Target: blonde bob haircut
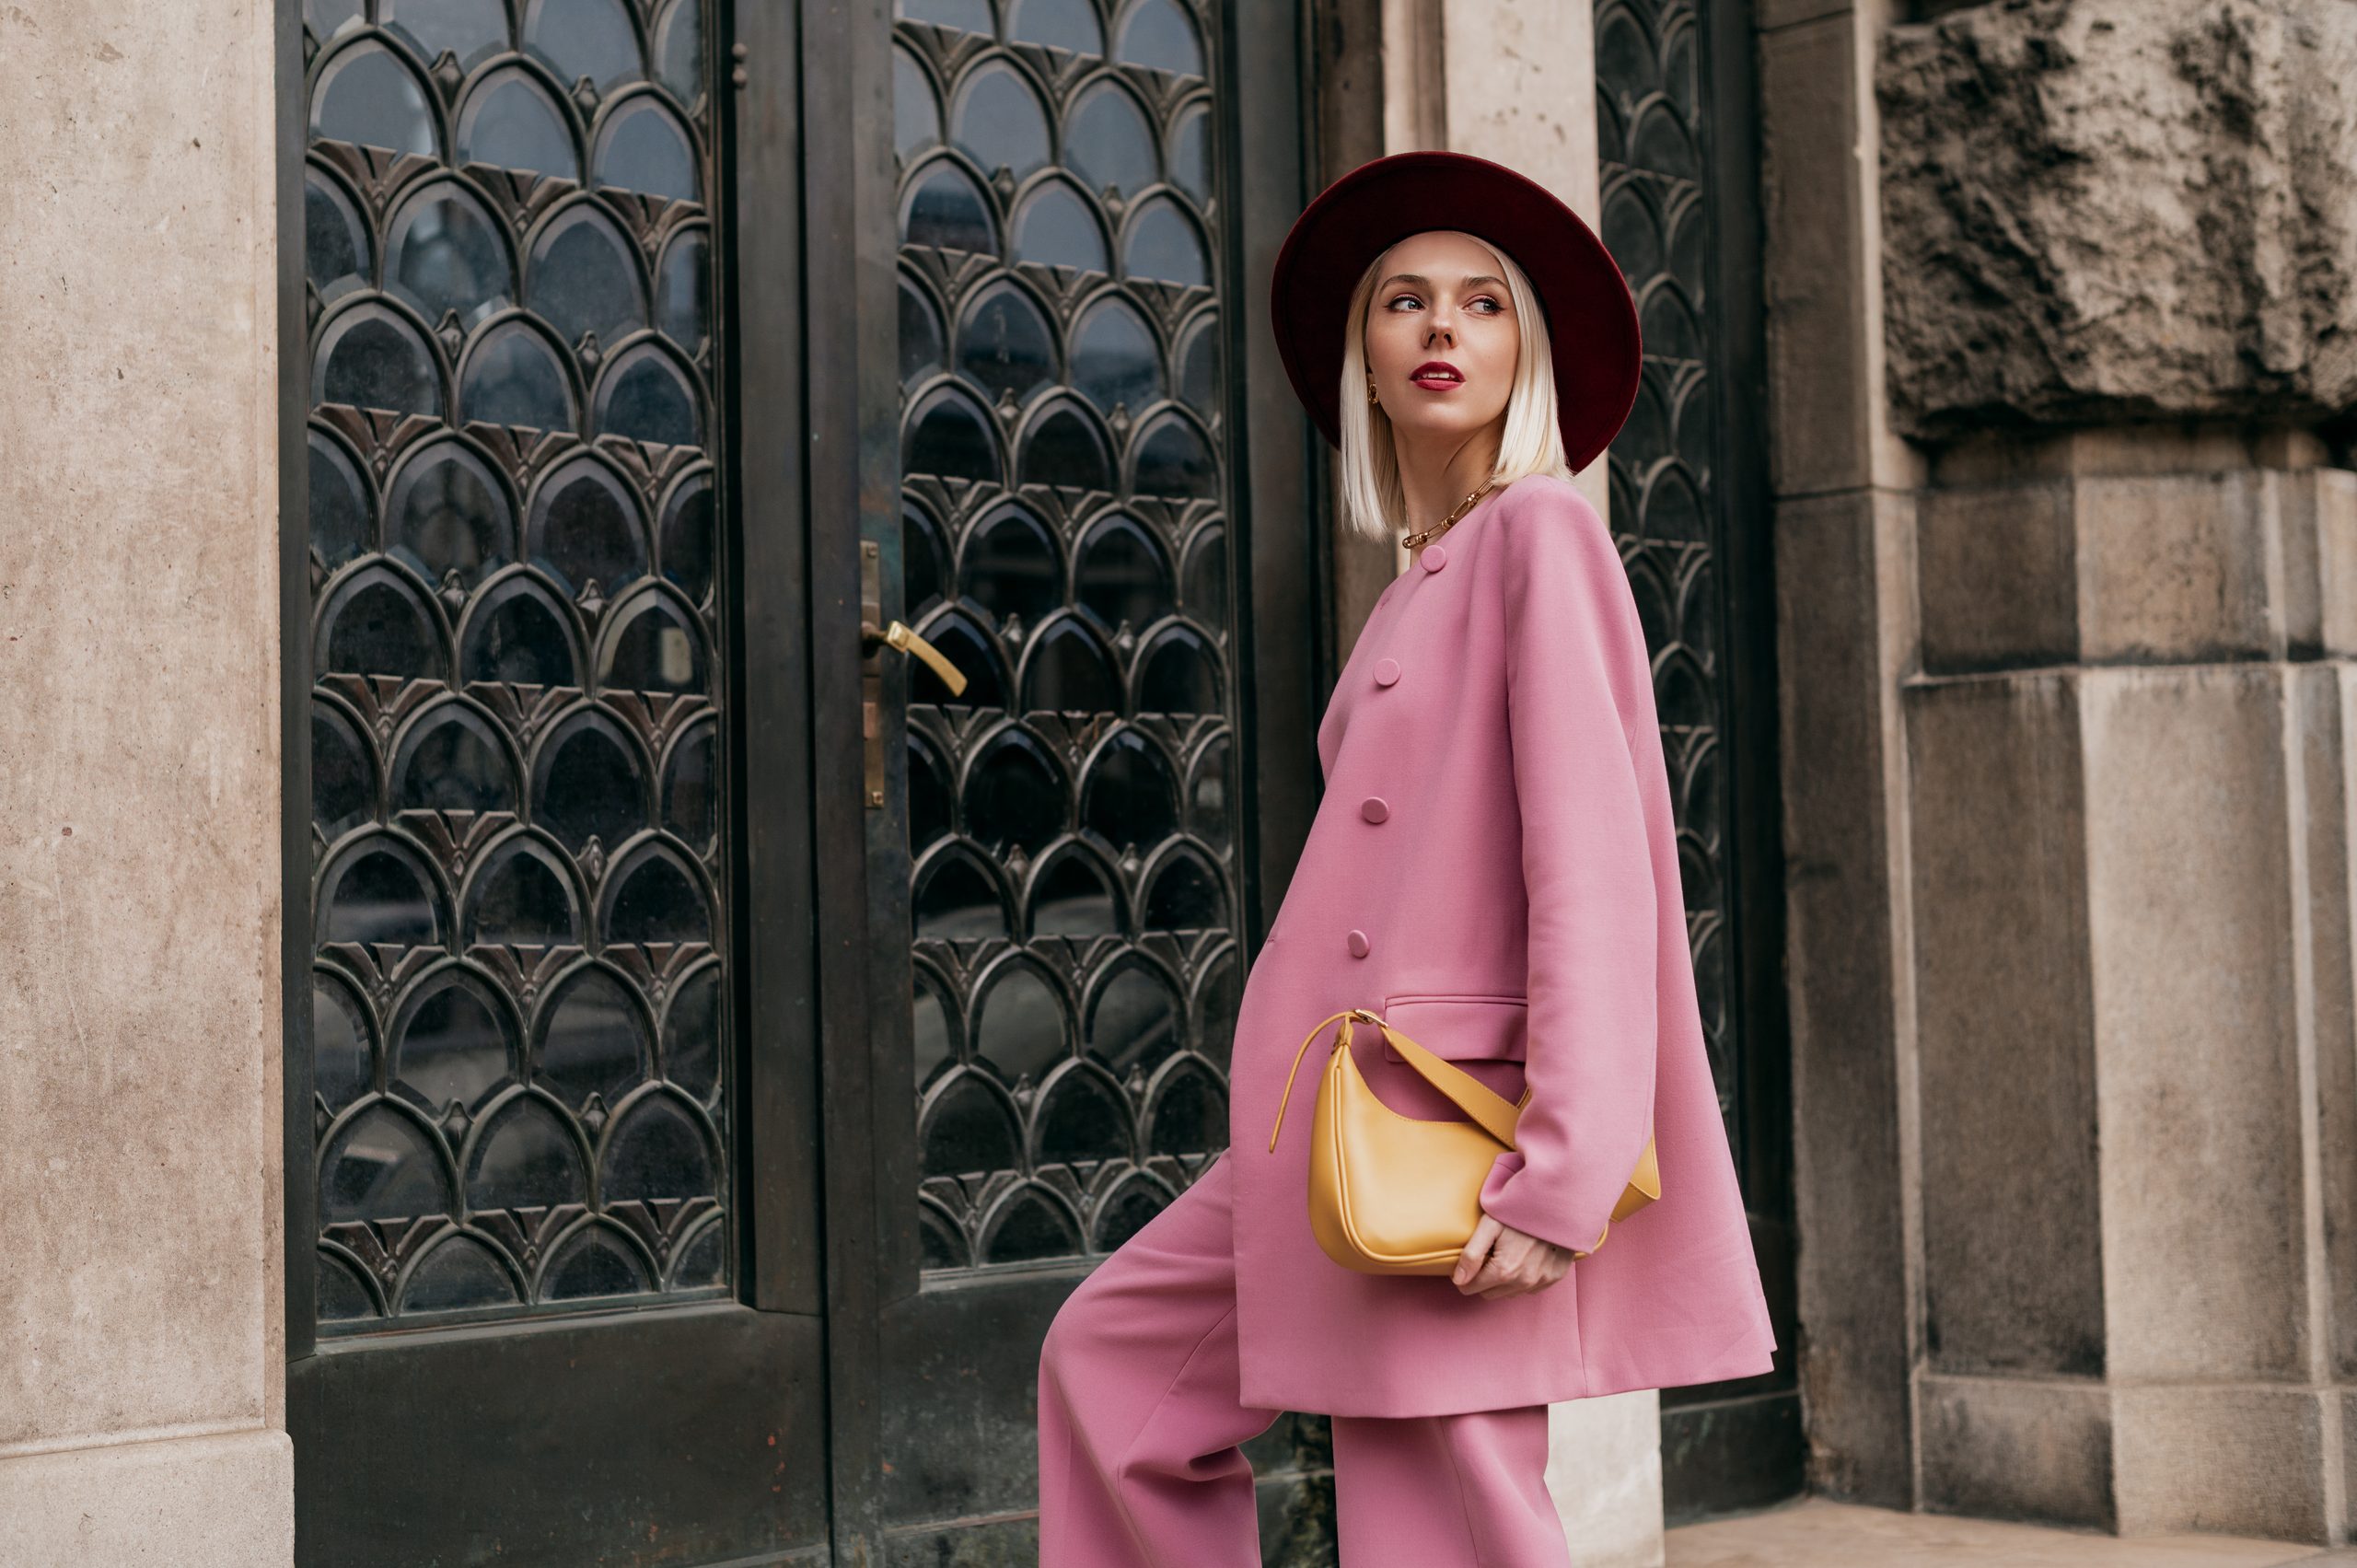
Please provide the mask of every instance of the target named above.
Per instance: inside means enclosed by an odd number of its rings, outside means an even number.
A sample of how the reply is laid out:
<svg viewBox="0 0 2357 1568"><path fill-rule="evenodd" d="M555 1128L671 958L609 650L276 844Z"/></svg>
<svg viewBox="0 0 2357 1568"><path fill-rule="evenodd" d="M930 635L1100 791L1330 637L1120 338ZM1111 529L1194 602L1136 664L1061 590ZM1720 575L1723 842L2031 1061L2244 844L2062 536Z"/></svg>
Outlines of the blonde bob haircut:
<svg viewBox="0 0 2357 1568"><path fill-rule="evenodd" d="M1357 281L1348 304L1340 403L1341 432L1338 489L1345 528L1370 539L1393 541L1410 529L1391 421L1367 396L1364 337L1375 290L1391 247L1372 260ZM1480 240L1496 259L1518 321L1518 360L1506 407L1503 436L1493 476L1500 486L1534 472L1573 479L1561 436L1550 334L1538 299L1522 269L1495 247Z"/></svg>

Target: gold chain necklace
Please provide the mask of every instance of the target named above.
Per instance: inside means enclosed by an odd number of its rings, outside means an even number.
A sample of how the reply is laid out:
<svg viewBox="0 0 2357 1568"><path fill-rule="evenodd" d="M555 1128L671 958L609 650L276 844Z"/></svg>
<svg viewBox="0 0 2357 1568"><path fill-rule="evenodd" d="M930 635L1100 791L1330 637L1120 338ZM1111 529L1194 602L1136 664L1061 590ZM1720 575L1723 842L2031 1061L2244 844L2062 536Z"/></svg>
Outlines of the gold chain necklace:
<svg viewBox="0 0 2357 1568"><path fill-rule="evenodd" d="M1496 478L1493 474L1475 491L1465 497L1441 523L1431 528L1407 534L1403 540L1403 546L1411 552L1436 540L1463 517L1479 499L1490 492L1496 484Z"/></svg>

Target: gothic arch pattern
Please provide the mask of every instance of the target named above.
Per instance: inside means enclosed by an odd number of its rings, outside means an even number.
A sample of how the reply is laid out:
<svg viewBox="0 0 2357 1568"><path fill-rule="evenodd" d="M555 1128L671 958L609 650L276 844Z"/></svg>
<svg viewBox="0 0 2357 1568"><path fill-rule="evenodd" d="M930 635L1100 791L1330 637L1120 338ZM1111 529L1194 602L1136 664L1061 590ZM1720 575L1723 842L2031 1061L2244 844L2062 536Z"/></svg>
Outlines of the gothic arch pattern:
<svg viewBox="0 0 2357 1568"><path fill-rule="evenodd" d="M916 670L909 722L921 1214L928 1268L973 1267L1110 1250L1154 1215L1225 1145L1227 1051L1237 1002L1234 674L1225 527L1228 456L1219 393L1221 211L1211 177L1213 8L1202 0L1071 0L1051 8L994 0L902 0L895 28L896 139L900 173L904 614L970 677L959 700Z"/></svg>
<svg viewBox="0 0 2357 1568"><path fill-rule="evenodd" d="M1603 237L1624 271L1639 307L1645 344L1642 386L1631 416L1608 451L1612 522L1654 656L1656 702L1676 809L1689 940L1704 1029L1722 1110L1742 1164L1742 1122L1735 1114L1738 1048L1729 991L1731 796L1724 734L1729 685L1723 657L1725 601L1724 517L1713 464L1721 447L1714 419L1724 366L1710 290L1716 243L1705 176L1710 122L1700 75L1700 18L1696 0L1599 0L1595 15Z"/></svg>
<svg viewBox="0 0 2357 1568"><path fill-rule="evenodd" d="M314 1076L321 1331L331 1334L723 1294L730 1282L727 919L723 899L724 606L714 528L716 350L710 203L714 126L703 0L459 0L426 7L371 0L308 0L305 44L310 99L306 239L311 385L309 525L313 624Z"/></svg>

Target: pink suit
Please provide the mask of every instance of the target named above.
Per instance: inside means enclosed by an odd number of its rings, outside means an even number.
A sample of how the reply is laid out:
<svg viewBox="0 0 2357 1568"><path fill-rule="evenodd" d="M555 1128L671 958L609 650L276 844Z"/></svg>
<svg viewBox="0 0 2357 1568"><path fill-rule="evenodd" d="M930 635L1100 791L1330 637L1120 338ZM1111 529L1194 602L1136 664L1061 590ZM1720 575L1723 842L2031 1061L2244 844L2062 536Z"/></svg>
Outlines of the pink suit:
<svg viewBox="0 0 2357 1568"><path fill-rule="evenodd" d="M1060 1313L1041 1365L1043 1563L1252 1563L1236 1546L1128 1548L1050 1555L1058 1530L1086 1537L1160 1494L1077 1460L1108 1461L1088 1434L1124 1425L1142 1390L1155 1427L1182 1431L1209 1410L1320 1411L1353 1419L1367 1465L1395 1444L1505 1462L1492 1430L1534 1429L1543 1469L1545 1403L1593 1395L1735 1378L1769 1371L1775 1344L1707 1060L1689 958L1677 839L1645 641L1626 574L1604 521L1567 481L1531 475L1492 492L1382 594L1338 680L1317 738L1327 788L1286 895L1242 994L1231 1064L1230 1147L1174 1205L1101 1265ZM1268 1139L1292 1053L1318 1018L1365 1005L1512 1098L1530 1086L1515 1151L1500 1155L1482 1191L1483 1209L1522 1230L1591 1255L1551 1288L1494 1302L1460 1294L1449 1278L1363 1275L1326 1259L1309 1231L1305 1199L1313 1077L1307 1062L1274 1152ZM1429 1477L1394 1489L1360 1491L1369 1539L1468 1510ZM1358 1062L1377 1095L1403 1112L1436 1117L1459 1113L1361 1029ZM1625 1221L1607 1224L1651 1130L1663 1196ZM1467 1478L1468 1495L1529 1499L1527 1476ZM1413 1562L1552 1564L1562 1559L1558 1555L1432 1555ZM1194 1458L1204 1477L1237 1463L1232 1439ZM1337 1421L1337 1485L1347 1532L1353 1522ZM1224 1257L1210 1216L1224 1209L1230 1227ZM1193 1479L1202 1514L1220 1481Z"/></svg>

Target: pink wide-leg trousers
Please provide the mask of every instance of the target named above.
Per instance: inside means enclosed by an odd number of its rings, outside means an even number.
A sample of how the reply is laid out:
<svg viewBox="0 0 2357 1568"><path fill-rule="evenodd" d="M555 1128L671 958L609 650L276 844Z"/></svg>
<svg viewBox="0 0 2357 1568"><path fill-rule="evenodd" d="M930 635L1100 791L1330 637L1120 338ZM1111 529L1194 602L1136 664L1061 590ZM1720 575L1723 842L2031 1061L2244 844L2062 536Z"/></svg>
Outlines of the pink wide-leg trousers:
<svg viewBox="0 0 2357 1568"><path fill-rule="evenodd" d="M1044 1341L1039 1373L1039 1568L1255 1568L1261 1562L1253 1474L1238 1445L1268 1429L1282 1412L1240 1403L1227 1158L1222 1155L1168 1207L1107 1258L1062 1305ZM1546 1406L1414 1418L1331 1417L1340 1568L1570 1568L1566 1539L1543 1478L1549 1440Z"/></svg>

